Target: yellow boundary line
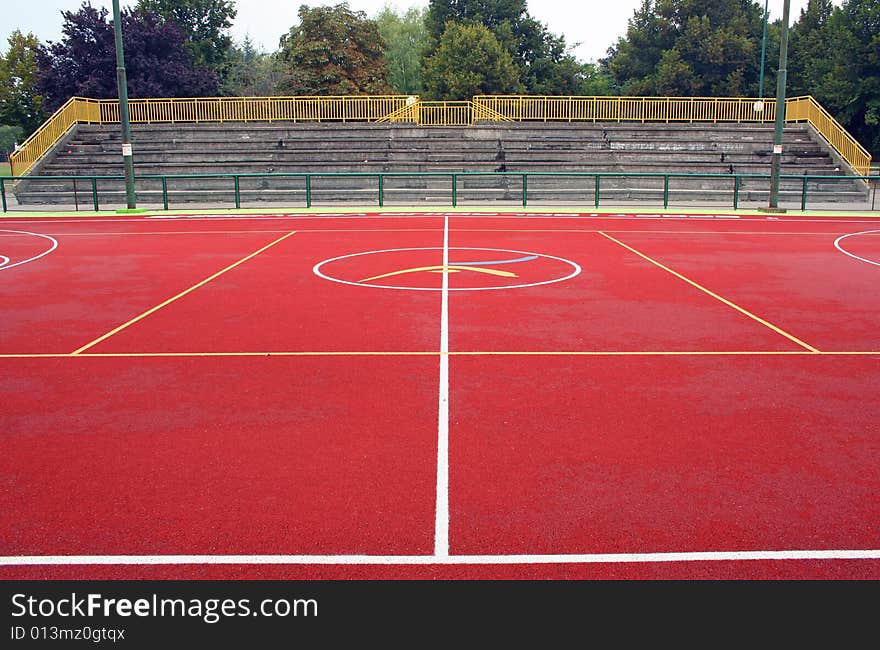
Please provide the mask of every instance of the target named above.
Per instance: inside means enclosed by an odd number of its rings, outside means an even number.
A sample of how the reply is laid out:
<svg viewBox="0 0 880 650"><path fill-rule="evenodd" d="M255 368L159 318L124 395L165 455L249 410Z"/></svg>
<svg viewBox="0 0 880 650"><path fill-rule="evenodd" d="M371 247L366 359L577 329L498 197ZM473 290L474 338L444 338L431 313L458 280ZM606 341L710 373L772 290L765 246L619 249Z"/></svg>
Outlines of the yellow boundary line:
<svg viewBox="0 0 880 650"><path fill-rule="evenodd" d="M76 356L152 314L175 301L185 296L227 272L237 267L296 233L296 231L291 231L254 252L213 274L207 278L170 298L90 342L74 351L71 355Z"/></svg>
<svg viewBox="0 0 880 650"><path fill-rule="evenodd" d="M763 325L813 353L819 353L819 350L778 327L754 314L742 307L728 300L717 294L639 251L618 240L602 231L598 231L601 235L618 245L628 250L656 266L680 279L701 291Z"/></svg>

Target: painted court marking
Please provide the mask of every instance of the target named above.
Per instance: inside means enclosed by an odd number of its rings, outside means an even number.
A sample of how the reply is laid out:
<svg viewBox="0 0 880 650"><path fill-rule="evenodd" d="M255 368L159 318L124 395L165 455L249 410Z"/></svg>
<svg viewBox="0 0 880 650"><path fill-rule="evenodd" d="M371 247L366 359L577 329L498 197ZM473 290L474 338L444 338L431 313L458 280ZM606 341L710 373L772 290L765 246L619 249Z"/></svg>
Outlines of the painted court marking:
<svg viewBox="0 0 880 650"><path fill-rule="evenodd" d="M861 235L880 234L880 230L872 230L868 231L865 231L843 235L835 240L834 245L837 249L846 255L862 262L877 266L880 266L880 262L861 257L852 253L844 248L841 243L844 240L850 237Z"/></svg>
<svg viewBox="0 0 880 650"><path fill-rule="evenodd" d="M207 278L148 310L98 338L75 350L71 355L78 355L152 314L175 301L185 296L215 279L225 273L235 268L296 233L296 231L291 231L256 251L213 274Z"/></svg>
<svg viewBox="0 0 880 650"><path fill-rule="evenodd" d="M336 277L327 272L326 267L337 261L378 254L418 251L437 251L442 249L430 247L419 248L400 248L366 251L339 256L321 261L313 267L314 274L326 280L352 286L415 291L474 291L516 289L551 284L568 280L580 274L582 270L578 264L568 259L545 254L507 249L464 247L443 247L443 262L441 266L427 266L405 269L357 281ZM551 259L562 263L570 269L568 274L540 281L509 285L474 287L449 287L448 273L460 270L468 270L467 266L473 266L474 271L493 272L487 269L481 269L480 266L531 261L540 258ZM415 271L439 271L443 273L443 281L441 287L420 287L400 285L367 283L368 281ZM449 251L483 251L495 254L513 254L521 257L504 260L491 260L479 262L449 263ZM448 216L444 233L444 240L448 242Z"/></svg>
<svg viewBox="0 0 880 650"><path fill-rule="evenodd" d="M49 254L55 250L58 246L58 241L52 237L47 235L25 231L7 230L0 230L0 232L14 234L27 235L45 239L51 242L49 248L39 254L23 260L14 263L10 263L11 259L4 255L0 255L0 271L7 270L25 264L32 262Z"/></svg>
<svg viewBox="0 0 880 650"><path fill-rule="evenodd" d="M435 516L435 556L442 557L448 556L449 550L449 381L449 273L442 273L440 346L439 373L438 426L437 472ZM449 264L449 219L447 215L444 220L443 253L442 262L444 270Z"/></svg>
<svg viewBox="0 0 880 650"><path fill-rule="evenodd" d="M710 296L765 326L813 353L819 353L819 350L778 327L708 289L630 246L618 240L604 232L600 231L599 234L630 251L654 265L682 280Z"/></svg>
<svg viewBox="0 0 880 650"><path fill-rule="evenodd" d="M807 560L880 560L880 549L860 550L793 550L771 551L718 551L634 553L502 555L239 555L179 555L9 556L0 557L0 566L92 565L304 565L509 565L564 564L694 562Z"/></svg>
<svg viewBox="0 0 880 650"><path fill-rule="evenodd" d="M439 355L438 432L434 551L432 555L84 555L0 556L0 566L81 565L468 565L639 563L802 560L880 560L880 549L869 549L702 551L690 552L477 555L456 555L449 552L449 358L458 355L657 355L670 356L693 355L765 355L774 356L797 355L880 355L880 352L822 352L601 231L594 231L798 344L803 349L791 351L582 351L525 351L449 352L449 292L455 290L481 290L450 288L448 272L442 272L442 287L427 289L441 292L440 351L404 352L335 352L331 351L285 352L95 353L86 352L94 346L286 239L297 231L292 231L71 353L65 354L0 354L0 358L96 358L254 356ZM444 213L442 271L450 268L449 250L472 250L514 253L529 256L538 254L500 249L456 249L449 246L449 216L461 216L456 213ZM316 274L328 280L359 286L374 286L323 276L319 271L322 265L338 259L386 251L368 251L321 262L312 269ZM572 261L543 255L570 264L575 270L569 276L535 284L548 284L568 279L580 273L580 267ZM391 287L386 288L414 290L413 287ZM392 249L388 250L441 250L435 249ZM477 216L492 216L482 213L473 213ZM857 258L879 266L877 262ZM843 253L855 257L838 246Z"/></svg>

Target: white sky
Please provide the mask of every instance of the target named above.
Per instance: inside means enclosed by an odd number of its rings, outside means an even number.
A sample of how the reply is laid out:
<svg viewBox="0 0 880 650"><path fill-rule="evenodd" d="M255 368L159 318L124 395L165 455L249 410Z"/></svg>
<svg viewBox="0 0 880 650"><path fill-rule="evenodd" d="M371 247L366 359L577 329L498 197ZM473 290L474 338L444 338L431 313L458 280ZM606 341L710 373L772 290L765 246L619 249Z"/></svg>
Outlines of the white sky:
<svg viewBox="0 0 880 650"><path fill-rule="evenodd" d="M615 0L598 2L594 0L533 0L527 4L528 14L546 25L551 33L564 36L567 44L574 47L572 51L577 58L583 61L594 61L605 56L609 47L626 32L627 22L641 4L641 0ZM328 0L321 2L302 0L235 0L238 13L231 31L233 38L240 41L247 34L258 48L267 51L277 50L279 38L298 22L298 10L301 5L316 6L340 4L343 0ZM32 32L43 42L60 40L63 21L60 11L77 11L83 0L0 0L0 15L4 16L0 29L0 51L6 52L8 36L17 28L24 33ZM387 4L401 12L412 6L426 7L429 0L348 0L351 10L364 12L372 18ZM790 0L790 16L793 23L807 4L807 0ZM783 0L769 0L771 21L782 16ZM112 0L90 0L94 7L103 6L112 11ZM121 7L133 5L137 0L120 0Z"/></svg>

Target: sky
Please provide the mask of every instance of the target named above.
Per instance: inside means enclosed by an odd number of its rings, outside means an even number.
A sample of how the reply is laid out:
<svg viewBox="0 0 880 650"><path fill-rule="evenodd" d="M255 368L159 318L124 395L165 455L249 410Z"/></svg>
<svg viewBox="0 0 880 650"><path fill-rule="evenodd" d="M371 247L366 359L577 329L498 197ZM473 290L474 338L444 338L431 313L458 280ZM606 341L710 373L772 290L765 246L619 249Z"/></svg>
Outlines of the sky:
<svg viewBox="0 0 880 650"><path fill-rule="evenodd" d="M643 0L615 0L598 2L594 0L533 0L527 3L528 14L545 25L551 33L563 36L575 57L584 62L593 62L607 55L607 49L626 33L627 23ZM340 4L343 0L329 0L314 2L307 0L236 0L237 16L230 31L233 38L239 42L247 35L258 49L269 52L277 50L280 37L299 22L297 12L301 5L316 6ZM0 28L0 52L7 50L7 38L16 28L26 34L31 32L44 42L61 40L62 11L76 11L82 4L82 0L30 0L22 4L21 0L0 0L3 18ZM386 4L401 13L411 7L426 7L429 0L348 0L349 9L362 12L373 18ZM766 0L772 21L782 16L784 0ZM794 23L808 0L790 0L790 18ZM91 0L91 4L112 10L112 0ZM119 0L122 8L136 4L136 0Z"/></svg>

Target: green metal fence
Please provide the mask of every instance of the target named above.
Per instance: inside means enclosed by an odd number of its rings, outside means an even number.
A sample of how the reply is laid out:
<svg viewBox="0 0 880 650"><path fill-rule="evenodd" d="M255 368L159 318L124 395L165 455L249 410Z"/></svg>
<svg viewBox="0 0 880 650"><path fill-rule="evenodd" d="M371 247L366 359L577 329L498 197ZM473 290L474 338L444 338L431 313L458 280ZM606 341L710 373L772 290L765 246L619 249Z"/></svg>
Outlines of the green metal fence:
<svg viewBox="0 0 880 650"><path fill-rule="evenodd" d="M504 198L526 207L534 203L535 188L542 179L567 179L582 183L576 204L599 208L603 200L603 192L617 179L636 179L649 183L650 187L625 186L613 188L618 192L650 193L658 197L637 201L641 206L669 208L672 197L687 192L711 192L719 197L717 201L703 201L703 205L740 207L745 183L749 182L749 192L756 193L769 189L770 175L750 174L708 174L609 172L321 172L317 173L282 173L143 175L135 177L136 186L140 185L139 194L144 195L144 184L159 188L150 191L154 203L167 211L172 205L170 185L177 181L193 181L204 184L210 179L225 181L221 189L215 191L225 196L225 200L203 202L214 208L244 208L242 184L282 179L300 179L302 188L292 193L301 195L300 202L284 200L284 207L314 207L315 181L331 179L343 184L322 190L333 193L335 201L363 201L364 197L381 208L387 204L390 181L396 179L445 180L449 183L439 190L441 203L457 208L464 190L476 195L504 188ZM111 191L98 184L124 183L124 176L29 176L0 178L0 198L3 214L10 211L8 195L15 182L70 182L72 189L59 192L71 194L70 203L79 211L82 197L83 209L99 211L104 207L124 203L123 196L114 201L100 199ZM880 177L781 175L780 182L788 188L789 197L796 196L802 210L806 210L811 200L822 194L810 185L861 182L868 184L868 194L863 194L867 209L874 209ZM675 187L676 181L702 181L712 182L716 187L689 190ZM371 187L345 187L345 181L368 179L375 181ZM476 179L489 179L484 187L467 187ZM178 195L200 191L191 187L175 190ZM260 186L247 189L248 195L260 196ZM727 194L717 188L720 183L728 186ZM418 192L420 188L405 187L396 189ZM176 207L183 205L193 206L193 201L181 201ZM571 194L572 190L560 189L558 195ZM550 203L563 204L565 198L557 198Z"/></svg>

